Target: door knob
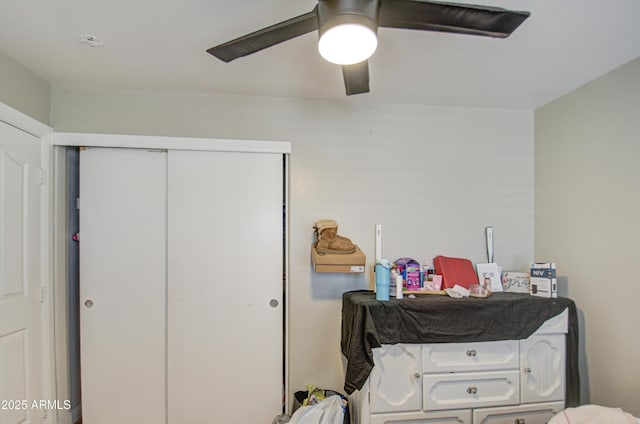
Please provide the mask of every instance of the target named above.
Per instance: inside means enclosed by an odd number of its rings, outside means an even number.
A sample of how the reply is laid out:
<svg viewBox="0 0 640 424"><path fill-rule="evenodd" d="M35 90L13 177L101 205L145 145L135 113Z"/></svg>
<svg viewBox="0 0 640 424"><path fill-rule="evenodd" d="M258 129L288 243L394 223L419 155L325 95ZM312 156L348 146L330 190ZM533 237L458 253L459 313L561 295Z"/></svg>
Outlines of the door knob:
<svg viewBox="0 0 640 424"><path fill-rule="evenodd" d="M272 308L276 308L279 304L278 300L276 299L271 299L269 303L269 304Z"/></svg>
<svg viewBox="0 0 640 424"><path fill-rule="evenodd" d="M93 306L94 302L92 300L88 299L84 302L85 307L90 308Z"/></svg>

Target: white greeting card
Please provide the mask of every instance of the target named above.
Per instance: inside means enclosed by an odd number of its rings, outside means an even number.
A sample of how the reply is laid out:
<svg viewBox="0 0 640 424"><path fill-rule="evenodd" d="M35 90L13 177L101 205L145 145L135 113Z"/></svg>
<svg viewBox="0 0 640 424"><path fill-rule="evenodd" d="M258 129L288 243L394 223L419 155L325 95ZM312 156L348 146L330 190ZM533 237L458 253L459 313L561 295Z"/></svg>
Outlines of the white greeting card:
<svg viewBox="0 0 640 424"><path fill-rule="evenodd" d="M489 286L492 292L503 292L500 270L497 263L486 263L484 264L476 264L478 278L480 285Z"/></svg>

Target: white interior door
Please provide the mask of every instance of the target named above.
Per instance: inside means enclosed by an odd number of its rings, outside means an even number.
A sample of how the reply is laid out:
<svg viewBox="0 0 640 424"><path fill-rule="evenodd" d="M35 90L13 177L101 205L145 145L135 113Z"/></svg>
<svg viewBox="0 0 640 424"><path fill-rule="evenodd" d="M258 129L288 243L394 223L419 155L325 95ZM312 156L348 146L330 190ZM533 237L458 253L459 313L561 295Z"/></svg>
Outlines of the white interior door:
<svg viewBox="0 0 640 424"><path fill-rule="evenodd" d="M0 423L7 424L19 423L24 424L38 422L44 411L33 407L32 402L42 399L42 360L40 288L41 268L41 209L39 176L41 159L41 143L39 139L13 127L0 122L0 403Z"/></svg>
<svg viewBox="0 0 640 424"><path fill-rule="evenodd" d="M205 422L266 423L281 413L283 390L283 160L282 154L169 151L168 264L168 423L197 424Z"/></svg>
<svg viewBox="0 0 640 424"><path fill-rule="evenodd" d="M166 159L166 152L129 149L89 148L81 151L80 160L80 301L82 406L83 424L102 424L125 423L158 424L166 423Z"/></svg>

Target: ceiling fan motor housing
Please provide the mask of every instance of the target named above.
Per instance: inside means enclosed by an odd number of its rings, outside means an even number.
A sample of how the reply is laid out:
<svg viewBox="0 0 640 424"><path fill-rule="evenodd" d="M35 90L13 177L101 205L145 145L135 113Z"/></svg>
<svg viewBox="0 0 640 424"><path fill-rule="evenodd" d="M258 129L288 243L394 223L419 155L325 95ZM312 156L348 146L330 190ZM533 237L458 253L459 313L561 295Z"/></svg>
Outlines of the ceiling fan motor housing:
<svg viewBox="0 0 640 424"><path fill-rule="evenodd" d="M363 25L369 28L377 35L377 25L380 6L380 0L320 0L317 5L318 27L320 37L329 29L337 25L348 23L355 23Z"/></svg>

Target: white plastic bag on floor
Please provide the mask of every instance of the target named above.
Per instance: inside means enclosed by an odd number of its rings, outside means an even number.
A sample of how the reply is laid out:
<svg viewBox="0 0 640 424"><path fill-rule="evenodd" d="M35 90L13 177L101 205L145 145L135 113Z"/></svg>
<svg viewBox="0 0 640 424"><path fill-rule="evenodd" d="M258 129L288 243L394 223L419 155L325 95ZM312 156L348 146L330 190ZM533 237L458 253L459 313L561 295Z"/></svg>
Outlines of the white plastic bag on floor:
<svg viewBox="0 0 640 424"><path fill-rule="evenodd" d="M344 418L344 407L342 397L335 395L327 398L314 405L304 406L300 408L294 413L289 422L289 424L343 424Z"/></svg>

